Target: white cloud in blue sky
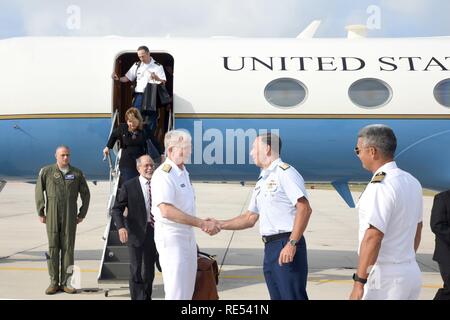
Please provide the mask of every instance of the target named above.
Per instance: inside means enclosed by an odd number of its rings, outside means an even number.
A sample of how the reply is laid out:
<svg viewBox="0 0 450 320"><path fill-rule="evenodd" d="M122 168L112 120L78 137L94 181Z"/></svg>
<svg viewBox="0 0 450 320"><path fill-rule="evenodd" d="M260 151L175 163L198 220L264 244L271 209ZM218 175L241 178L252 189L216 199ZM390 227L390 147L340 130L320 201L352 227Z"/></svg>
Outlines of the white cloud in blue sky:
<svg viewBox="0 0 450 320"><path fill-rule="evenodd" d="M357 1L343 0L178 0L151 1L147 0L93 0L17 0L13 2L4 0L0 0L0 38L19 36L104 36L109 35L132 36L141 36L206 37L220 35L247 37L294 37L313 20L318 19L322 20L322 24L317 33L317 37L342 37L346 35L345 26L349 24L366 24L368 17L367 8L373 4L380 9L380 29L370 30L369 35L373 37L430 36L450 35L450 25L447 21L447 16L450 11L450 0L361 0ZM71 4L80 7L80 29L72 30L65 26L70 15L67 10Z"/></svg>

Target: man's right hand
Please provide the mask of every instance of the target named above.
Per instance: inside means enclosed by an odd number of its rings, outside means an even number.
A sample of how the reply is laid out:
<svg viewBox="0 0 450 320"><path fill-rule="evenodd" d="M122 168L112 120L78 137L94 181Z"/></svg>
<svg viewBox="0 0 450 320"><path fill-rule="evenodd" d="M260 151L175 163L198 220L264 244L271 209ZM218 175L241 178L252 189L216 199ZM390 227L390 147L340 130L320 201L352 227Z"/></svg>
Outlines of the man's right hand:
<svg viewBox="0 0 450 320"><path fill-rule="evenodd" d="M109 154L109 149L110 148L106 147L103 149L103 153L104 157L107 157Z"/></svg>
<svg viewBox="0 0 450 320"><path fill-rule="evenodd" d="M118 81L120 78L116 75L118 74L113 73L111 76L113 80Z"/></svg>
<svg viewBox="0 0 450 320"><path fill-rule="evenodd" d="M221 230L219 222L213 218L208 218L204 220L203 220L201 228L202 230L212 236L220 232Z"/></svg>
<svg viewBox="0 0 450 320"><path fill-rule="evenodd" d="M126 229L127 228L121 228L117 231L119 232L119 238L122 243L126 243L128 240L128 233Z"/></svg>
<svg viewBox="0 0 450 320"><path fill-rule="evenodd" d="M41 223L46 224L46 216L39 216L39 219Z"/></svg>

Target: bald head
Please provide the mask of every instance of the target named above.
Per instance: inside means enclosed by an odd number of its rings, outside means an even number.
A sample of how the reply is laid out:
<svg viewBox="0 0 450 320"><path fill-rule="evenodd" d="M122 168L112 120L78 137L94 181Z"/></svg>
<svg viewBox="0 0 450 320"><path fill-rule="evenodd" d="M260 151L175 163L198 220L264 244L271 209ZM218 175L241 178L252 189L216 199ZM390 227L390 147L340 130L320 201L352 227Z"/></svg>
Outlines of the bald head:
<svg viewBox="0 0 450 320"><path fill-rule="evenodd" d="M64 145L59 145L61 146L58 146L55 153L55 157L57 162L57 164L60 169L62 168L66 168L69 166L70 160L70 148Z"/></svg>

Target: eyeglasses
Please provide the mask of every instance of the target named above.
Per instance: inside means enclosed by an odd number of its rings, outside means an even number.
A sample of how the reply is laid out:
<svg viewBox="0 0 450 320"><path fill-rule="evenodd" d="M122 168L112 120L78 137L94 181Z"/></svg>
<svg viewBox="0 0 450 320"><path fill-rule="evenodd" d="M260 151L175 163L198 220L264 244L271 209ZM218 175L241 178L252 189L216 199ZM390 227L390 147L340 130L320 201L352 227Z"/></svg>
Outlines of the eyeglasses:
<svg viewBox="0 0 450 320"><path fill-rule="evenodd" d="M355 147L354 149L354 153L355 151L356 155L359 155L362 149L367 149L371 147L369 146L367 147L361 147L363 148Z"/></svg>

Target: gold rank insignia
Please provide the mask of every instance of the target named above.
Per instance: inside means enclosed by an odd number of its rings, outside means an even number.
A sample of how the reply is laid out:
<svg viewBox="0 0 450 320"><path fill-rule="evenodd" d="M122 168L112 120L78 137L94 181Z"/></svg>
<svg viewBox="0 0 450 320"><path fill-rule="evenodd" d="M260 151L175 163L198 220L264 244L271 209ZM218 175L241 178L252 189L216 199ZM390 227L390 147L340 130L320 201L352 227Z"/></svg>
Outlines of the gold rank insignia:
<svg viewBox="0 0 450 320"><path fill-rule="evenodd" d="M266 185L267 191L272 192L276 190L277 188L277 182L274 180L270 180Z"/></svg>
<svg viewBox="0 0 450 320"><path fill-rule="evenodd" d="M374 176L370 182L371 183L379 183L385 178L386 174L385 172L380 172L378 173Z"/></svg>
<svg viewBox="0 0 450 320"><path fill-rule="evenodd" d="M168 173L170 172L172 168L171 165L166 163L166 164L163 165L162 170L163 171L167 173Z"/></svg>
<svg viewBox="0 0 450 320"><path fill-rule="evenodd" d="M286 169L290 168L290 165L286 163L283 163L279 165L280 168L284 170L288 170Z"/></svg>

